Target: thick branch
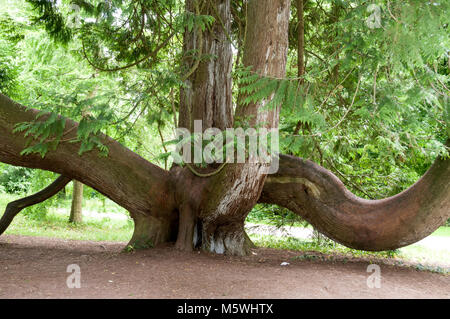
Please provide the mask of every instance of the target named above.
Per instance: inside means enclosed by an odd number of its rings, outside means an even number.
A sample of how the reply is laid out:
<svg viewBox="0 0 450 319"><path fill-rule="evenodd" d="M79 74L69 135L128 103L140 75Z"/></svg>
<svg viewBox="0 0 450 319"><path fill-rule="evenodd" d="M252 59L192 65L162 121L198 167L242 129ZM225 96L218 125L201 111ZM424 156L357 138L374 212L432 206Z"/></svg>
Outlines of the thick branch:
<svg viewBox="0 0 450 319"><path fill-rule="evenodd" d="M67 185L71 180L70 178L63 176L59 176L54 182L44 189L30 196L11 202L8 204L2 217L0 220L0 235L4 233L15 217L19 212L28 207L42 202L50 198L55 195Z"/></svg>
<svg viewBox="0 0 450 319"><path fill-rule="evenodd" d="M357 249L376 251L396 249L416 242L429 235L446 221L450 216L450 159L438 158L432 166L422 178L412 186L398 195L383 200L367 200L359 198L347 190L343 184L334 174L314 163L291 156L280 156L280 169L278 173L267 178L262 195L259 202L276 204L288 208L308 221L321 232L345 246Z"/></svg>
<svg viewBox="0 0 450 319"><path fill-rule="evenodd" d="M42 169L52 171L77 180L95 189L129 211L134 218L136 214L149 215L158 218L162 218L171 213L174 203L170 177L168 172L152 164L107 136L101 136L101 140L108 148L109 152L107 157L101 157L96 150L84 153L81 157L78 154L80 143L60 143L56 150L48 152L44 158L38 155L20 156L21 151L25 148L26 140L22 133L13 134L13 129L17 123L30 122L36 118L38 110L28 109L16 103L0 93L0 161L17 166ZM65 128L66 136L75 139L77 123L67 119Z"/></svg>

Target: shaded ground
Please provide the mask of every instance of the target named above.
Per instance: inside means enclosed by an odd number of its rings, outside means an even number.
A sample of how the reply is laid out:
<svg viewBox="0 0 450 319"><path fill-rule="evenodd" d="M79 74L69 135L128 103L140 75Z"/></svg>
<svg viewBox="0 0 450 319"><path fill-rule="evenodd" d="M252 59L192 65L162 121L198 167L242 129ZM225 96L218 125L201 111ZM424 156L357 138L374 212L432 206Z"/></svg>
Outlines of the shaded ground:
<svg viewBox="0 0 450 319"><path fill-rule="evenodd" d="M367 288L367 277L372 274L367 272L368 261L339 262L300 260L292 259L300 253L270 249L255 249L251 256L243 257L216 256L205 253L181 253L170 247L153 249L130 253L121 253L124 243L90 242L8 235L0 237L0 298L443 298L450 299L450 276L381 264L381 288ZM69 289L65 283L69 275L66 271L69 264L78 264L81 269L81 289ZM281 262L289 262L288 266L281 266Z"/></svg>

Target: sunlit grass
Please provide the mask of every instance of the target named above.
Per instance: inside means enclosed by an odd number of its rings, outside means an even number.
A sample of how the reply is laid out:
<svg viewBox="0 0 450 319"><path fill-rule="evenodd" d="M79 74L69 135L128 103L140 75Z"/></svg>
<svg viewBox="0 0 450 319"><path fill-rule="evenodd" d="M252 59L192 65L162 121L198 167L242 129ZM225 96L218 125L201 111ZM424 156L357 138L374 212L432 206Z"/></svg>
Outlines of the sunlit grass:
<svg viewBox="0 0 450 319"><path fill-rule="evenodd" d="M339 244L319 244L309 240L304 240L292 237L288 237L284 238L267 235L251 234L249 236L256 245L260 247L305 251L313 251L328 254L338 253L347 254L353 257L367 257L390 258L397 255L398 251L371 252L352 249L346 247Z"/></svg>
<svg viewBox="0 0 450 319"><path fill-rule="evenodd" d="M435 236L450 237L450 227L441 227L437 229L432 235Z"/></svg>
<svg viewBox="0 0 450 319"><path fill-rule="evenodd" d="M62 207L50 209L45 216L39 219L31 218L21 213L17 215L5 234L17 235L34 236L79 240L98 241L112 241L125 242L129 241L132 235L134 227L133 221L128 217L120 219L116 219L108 217L102 217L102 213L98 213L96 217L83 216L83 223L75 224L68 222L70 210L70 201L62 201ZM109 201L104 207L102 202L97 200L85 200L83 208L86 211L96 211L123 214L124 210ZM7 204L20 196L4 194L0 194L0 211L2 214Z"/></svg>
<svg viewBox="0 0 450 319"><path fill-rule="evenodd" d="M34 236L77 240L98 241L111 241L126 242L130 240L133 230L133 220L114 220L106 217L100 220L85 217L83 223L79 224L68 223L68 218L54 213L50 213L41 220L32 219L22 215L17 216L11 225L5 233L13 235L17 235Z"/></svg>
<svg viewBox="0 0 450 319"><path fill-rule="evenodd" d="M417 263L424 263L422 264L437 262L444 263L450 266L450 247L447 247L447 249L431 249L427 247L421 246L417 244L414 244L400 249L400 256L405 259Z"/></svg>

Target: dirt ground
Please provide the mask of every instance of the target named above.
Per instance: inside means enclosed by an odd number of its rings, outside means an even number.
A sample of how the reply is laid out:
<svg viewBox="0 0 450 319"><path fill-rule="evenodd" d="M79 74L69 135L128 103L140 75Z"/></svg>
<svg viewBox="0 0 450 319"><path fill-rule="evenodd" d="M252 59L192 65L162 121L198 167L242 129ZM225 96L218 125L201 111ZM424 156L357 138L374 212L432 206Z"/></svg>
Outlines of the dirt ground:
<svg viewBox="0 0 450 319"><path fill-rule="evenodd" d="M441 298L450 299L450 276L389 265L381 265L381 288L368 288L367 279L372 273L367 272L368 261L335 262L327 261L296 260L291 258L299 255L299 252L268 249L254 249L252 255L244 257L219 256L201 252L185 253L177 251L170 246L129 253L120 252L124 247L124 243L92 242L7 235L0 237L0 298L220 298ZM67 267L72 264L79 264L81 288L68 288L66 282L71 273L67 273ZM281 266L281 262L288 262L290 265Z"/></svg>

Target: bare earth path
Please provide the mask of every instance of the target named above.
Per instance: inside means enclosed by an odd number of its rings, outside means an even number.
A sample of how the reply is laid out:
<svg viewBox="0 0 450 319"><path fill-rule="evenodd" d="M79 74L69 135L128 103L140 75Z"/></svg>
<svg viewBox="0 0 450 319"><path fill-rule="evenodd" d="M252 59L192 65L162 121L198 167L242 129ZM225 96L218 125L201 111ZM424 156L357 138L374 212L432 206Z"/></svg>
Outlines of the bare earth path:
<svg viewBox="0 0 450 319"><path fill-rule="evenodd" d="M121 253L124 243L91 242L7 235L0 238L0 298L441 298L450 299L450 276L385 265L381 265L381 288L367 288L367 266L369 262L350 262L346 263L323 261L292 260L299 252L264 249L255 249L250 257L234 257L210 255L206 253L181 253L170 247L153 249L131 253ZM69 264L79 264L81 271L81 289L69 289L65 283L69 275L66 271ZM281 266L281 262L289 262L289 266Z"/></svg>

